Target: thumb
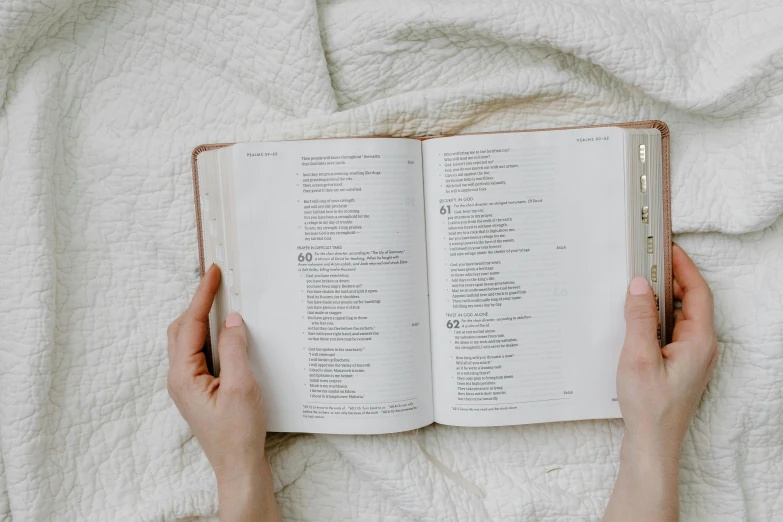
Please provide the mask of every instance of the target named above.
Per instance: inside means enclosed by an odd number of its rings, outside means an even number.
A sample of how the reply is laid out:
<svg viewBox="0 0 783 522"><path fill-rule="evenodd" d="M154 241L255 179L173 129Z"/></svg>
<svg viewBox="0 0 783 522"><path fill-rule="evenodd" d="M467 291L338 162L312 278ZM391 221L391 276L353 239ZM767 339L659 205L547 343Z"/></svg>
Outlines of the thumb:
<svg viewBox="0 0 783 522"><path fill-rule="evenodd" d="M658 313L652 289L644 277L636 277L631 281L626 298L625 310L626 332L623 350L630 351L635 358L653 360L662 358L657 337L658 321Z"/></svg>
<svg viewBox="0 0 783 522"><path fill-rule="evenodd" d="M220 377L223 382L235 380L244 378L250 371L249 367L247 349L248 345L247 334L247 330L240 314L233 312L226 319L225 326L220 333L218 341L218 349L220 365Z"/></svg>

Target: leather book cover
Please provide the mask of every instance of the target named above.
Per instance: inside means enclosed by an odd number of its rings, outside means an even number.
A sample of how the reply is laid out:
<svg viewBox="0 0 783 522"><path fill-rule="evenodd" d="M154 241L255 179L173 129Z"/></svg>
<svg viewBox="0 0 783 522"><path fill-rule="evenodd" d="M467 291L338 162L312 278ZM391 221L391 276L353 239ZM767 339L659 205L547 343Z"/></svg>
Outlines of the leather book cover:
<svg viewBox="0 0 783 522"><path fill-rule="evenodd" d="M464 135L479 134L492 134L512 132L533 132L597 127L618 127L648 129L658 129L661 135L663 220L664 236L664 307L667 327L666 336L666 343L671 340L674 322L672 254L670 163L670 136L668 126L661 120L647 120L643 121L584 126L505 131L470 133ZM202 278L206 270L204 258L204 243L202 235L202 214L200 206L201 199L199 190L197 156L201 153L207 151L232 145L234 143L201 144L193 150L191 157L198 241L200 268ZM208 331L204 349L210 373L214 374L210 337L210 332ZM431 136L414 136L410 137L422 140L449 136L451 135L435 135Z"/></svg>

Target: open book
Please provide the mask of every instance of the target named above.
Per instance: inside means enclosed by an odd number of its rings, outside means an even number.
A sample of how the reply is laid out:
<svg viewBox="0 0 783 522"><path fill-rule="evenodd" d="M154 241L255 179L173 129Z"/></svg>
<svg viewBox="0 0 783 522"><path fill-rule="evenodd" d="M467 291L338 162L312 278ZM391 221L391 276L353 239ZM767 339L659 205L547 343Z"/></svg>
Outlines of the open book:
<svg viewBox="0 0 783 522"><path fill-rule="evenodd" d="M211 372L220 373L216 337L229 312L240 311L249 330L249 360L265 394L269 431L365 434L403 431L436 423L463 426L489 426L619 417L614 378L625 329L623 312L627 283L638 274L648 278L659 302L662 344L672 326L672 290L667 127L662 122L650 121L613 126L420 138L352 138L201 146L192 153L202 272L214 262L222 269L223 279L210 316L210 342L206 349Z"/></svg>

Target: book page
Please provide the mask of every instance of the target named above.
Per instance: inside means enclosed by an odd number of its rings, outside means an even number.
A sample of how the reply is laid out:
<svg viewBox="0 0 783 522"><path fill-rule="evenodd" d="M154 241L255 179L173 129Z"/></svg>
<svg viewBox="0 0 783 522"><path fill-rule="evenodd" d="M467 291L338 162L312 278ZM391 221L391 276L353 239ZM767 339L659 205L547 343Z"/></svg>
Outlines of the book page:
<svg viewBox="0 0 783 522"><path fill-rule="evenodd" d="M240 310L250 331L250 362L265 394L269 431L363 434L393 432L417 428L432 423L432 412L425 235L420 141L407 139L360 138L234 145L233 158L240 269L242 278Z"/></svg>
<svg viewBox="0 0 783 522"><path fill-rule="evenodd" d="M624 335L624 302L626 290L626 207L624 161L624 131L618 127L575 130L474 135L433 139L423 142L431 318L435 422L468 426L506 425L620 416L615 391L616 366Z"/></svg>

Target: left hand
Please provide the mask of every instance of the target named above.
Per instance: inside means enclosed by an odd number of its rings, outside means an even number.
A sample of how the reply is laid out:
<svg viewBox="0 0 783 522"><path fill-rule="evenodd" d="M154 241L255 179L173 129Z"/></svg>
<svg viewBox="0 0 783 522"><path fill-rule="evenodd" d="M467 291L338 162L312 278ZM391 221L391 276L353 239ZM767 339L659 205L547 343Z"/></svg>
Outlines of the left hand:
<svg viewBox="0 0 783 522"><path fill-rule="evenodd" d="M203 278L187 310L168 327L168 347L170 366L168 377L168 391L184 419L188 422L213 468L217 479L221 518L227 520L249 520L263 514L262 520L276 520L277 514L270 470L264 455L264 445L266 434L266 414L261 390L249 366L247 350L247 330L239 313L230 313L220 334L217 347L221 366L220 377L209 375L203 348L207 333L208 315L220 282L220 271L214 264Z"/></svg>

